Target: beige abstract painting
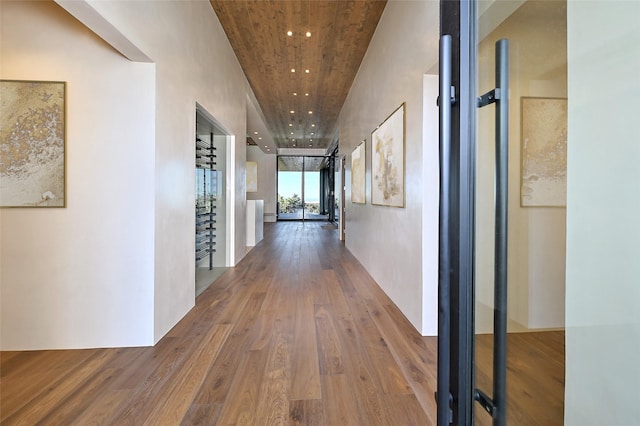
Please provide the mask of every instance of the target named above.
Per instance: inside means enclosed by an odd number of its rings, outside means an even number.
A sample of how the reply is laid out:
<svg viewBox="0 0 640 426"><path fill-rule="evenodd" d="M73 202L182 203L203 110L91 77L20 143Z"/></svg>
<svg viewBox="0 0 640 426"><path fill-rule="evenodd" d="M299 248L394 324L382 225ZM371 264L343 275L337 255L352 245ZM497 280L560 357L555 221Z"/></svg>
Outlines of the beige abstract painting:
<svg viewBox="0 0 640 426"><path fill-rule="evenodd" d="M404 207L405 199L404 191L405 133L405 103L398 108L372 133L372 204L397 207Z"/></svg>
<svg viewBox="0 0 640 426"><path fill-rule="evenodd" d="M355 148L351 155L351 201L354 203L366 204L366 183L365 179L366 173L366 158L365 154L366 150L365 146L366 144L364 140Z"/></svg>
<svg viewBox="0 0 640 426"><path fill-rule="evenodd" d="M521 204L528 207L541 206L557 207L566 205L567 161L567 99L547 98L535 98L523 97L521 102L522 110L522 158L521 181Z"/></svg>
<svg viewBox="0 0 640 426"><path fill-rule="evenodd" d="M257 166L257 162L247 161L246 164L246 192L257 192L258 190Z"/></svg>
<svg viewBox="0 0 640 426"><path fill-rule="evenodd" d="M0 207L62 207L66 206L65 183L65 100L66 84L62 82L47 82L2 80L0 87Z"/></svg>

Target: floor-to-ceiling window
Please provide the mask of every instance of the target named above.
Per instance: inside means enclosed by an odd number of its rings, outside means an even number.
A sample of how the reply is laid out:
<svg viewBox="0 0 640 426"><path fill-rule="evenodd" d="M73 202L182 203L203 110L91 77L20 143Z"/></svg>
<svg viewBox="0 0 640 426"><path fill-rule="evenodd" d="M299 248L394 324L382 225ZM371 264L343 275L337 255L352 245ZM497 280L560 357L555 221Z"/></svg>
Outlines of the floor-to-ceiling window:
<svg viewBox="0 0 640 426"><path fill-rule="evenodd" d="M278 156L278 220L329 220L333 207L331 196L334 192L330 188L329 172L331 158L324 156L313 157L309 156Z"/></svg>

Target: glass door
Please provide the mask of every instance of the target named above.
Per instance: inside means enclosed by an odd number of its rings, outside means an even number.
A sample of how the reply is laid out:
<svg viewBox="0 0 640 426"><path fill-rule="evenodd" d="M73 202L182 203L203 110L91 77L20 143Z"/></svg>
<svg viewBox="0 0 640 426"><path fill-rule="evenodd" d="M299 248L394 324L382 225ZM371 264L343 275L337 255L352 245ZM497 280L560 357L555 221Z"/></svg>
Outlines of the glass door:
<svg viewBox="0 0 640 426"><path fill-rule="evenodd" d="M278 220L303 220L303 179L304 161L303 157L286 157L282 156L278 158L278 179L277 183L278 189Z"/></svg>
<svg viewBox="0 0 640 426"><path fill-rule="evenodd" d="M506 380L500 388L505 424L531 424L562 425L564 418L564 326L567 140L567 6L565 0L517 2L476 2L476 91L479 96L499 87L500 59L505 60L502 73L508 75L508 96L504 92L493 104L476 108L475 159L475 273L475 365L474 374L477 402L474 407L475 424L492 425L491 404L483 398L490 395L493 404L496 399L497 381ZM506 328L506 336L495 335L496 321L504 321L499 327ZM502 226L497 219L501 202L506 221ZM502 129L498 128L500 108L504 109ZM502 368L507 368L497 375L493 368ZM503 256L502 266L496 256ZM498 348L505 344L504 353Z"/></svg>
<svg viewBox="0 0 640 426"><path fill-rule="evenodd" d="M330 214L331 196L334 191L330 188L329 175L330 157L314 157L280 156L278 160L278 220L329 220Z"/></svg>
<svg viewBox="0 0 640 426"><path fill-rule="evenodd" d="M305 219L326 219L326 214L322 218L320 209L321 191L320 187L321 183L320 174L322 157L306 157L304 161L304 215Z"/></svg>
<svg viewBox="0 0 640 426"><path fill-rule="evenodd" d="M493 425L564 424L564 344L567 123L567 6L565 0L529 1L442 2L441 79L441 201L441 324L439 346L438 423Z"/></svg>

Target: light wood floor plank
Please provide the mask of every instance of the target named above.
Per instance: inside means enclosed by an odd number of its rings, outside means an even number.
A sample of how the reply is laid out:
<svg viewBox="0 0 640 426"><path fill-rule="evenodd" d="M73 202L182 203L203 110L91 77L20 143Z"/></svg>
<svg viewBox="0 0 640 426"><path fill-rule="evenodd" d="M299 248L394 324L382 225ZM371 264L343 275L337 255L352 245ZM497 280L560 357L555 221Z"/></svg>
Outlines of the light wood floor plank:
<svg viewBox="0 0 640 426"><path fill-rule="evenodd" d="M203 380L231 331L232 325L224 324L211 326L211 331L203 336L202 343L194 351L194 355L184 366L178 378L164 394L164 398L159 401L149 416L145 420L145 425L155 425L165 422L178 425L187 412Z"/></svg>
<svg viewBox="0 0 640 426"><path fill-rule="evenodd" d="M292 378L290 399L299 400L317 400L321 399L320 373L318 354L316 330L314 324L314 309L313 296L310 294L301 294L298 298L296 306L296 316L295 329L292 350L292 354L304 354L304 356L294 356L292 360Z"/></svg>
<svg viewBox="0 0 640 426"><path fill-rule="evenodd" d="M316 305L315 321L316 321L320 371L321 375L329 375L344 374L343 351L338 334L333 313L330 307L321 305Z"/></svg>
<svg viewBox="0 0 640 426"><path fill-rule="evenodd" d="M53 383L65 376L96 352L89 350L81 351L48 351L16 352L17 356L11 358L7 366L3 363L1 369L4 375L0 382L0 392L1 400L0 421L4 422L7 418L33 400L41 397ZM31 386L24 386L27 382ZM2 361L6 361L3 356Z"/></svg>
<svg viewBox="0 0 640 426"><path fill-rule="evenodd" d="M325 375L321 376L322 384L324 415L327 425L365 425L360 413L360 409L358 403L349 383L347 376L343 374L338 374L334 375Z"/></svg>
<svg viewBox="0 0 640 426"><path fill-rule="evenodd" d="M111 424L110 420L113 414L113 407L123 405L127 400L131 393L129 390L108 390L99 397L81 413L74 419L74 423L80 425L104 425Z"/></svg>
<svg viewBox="0 0 640 426"><path fill-rule="evenodd" d="M320 400L295 400L290 402L290 424L293 426L299 426L303 425L308 426L324 426L325 424L323 409L323 402Z"/></svg>
<svg viewBox="0 0 640 426"><path fill-rule="evenodd" d="M244 357L232 382L226 399L221 411L219 419L219 423L224 425L233 424L252 425L255 421L256 409L258 400L258 396L263 380L263 375L269 353L265 350L258 351L248 351Z"/></svg>
<svg viewBox="0 0 640 426"><path fill-rule="evenodd" d="M110 359L114 350L103 350L95 353L91 356L76 369L65 376L56 378L55 382L50 385L38 398L32 400L26 405L3 421L3 424L35 424L40 421L55 410L60 404L64 404L68 397L79 390L92 375L97 374L105 374L102 368Z"/></svg>
<svg viewBox="0 0 640 426"><path fill-rule="evenodd" d="M258 398L254 420L256 425L283 425L288 423L289 413L290 408L288 395L290 390L291 370L291 362L290 345L287 338L280 333L274 333L265 368L262 377L262 381L260 389L258 393Z"/></svg>
<svg viewBox="0 0 640 426"><path fill-rule="evenodd" d="M101 369L81 386L80 386L62 402L56 405L54 409L48 412L40 421L41 424L64 424L65 420L69 418L77 418L96 402L100 400L104 394L108 393L108 382L111 381L117 372L117 368L109 367Z"/></svg>
<svg viewBox="0 0 640 426"><path fill-rule="evenodd" d="M193 403L182 421L180 426L206 426L219 424L218 423L219 416L223 407L223 404L206 403Z"/></svg>

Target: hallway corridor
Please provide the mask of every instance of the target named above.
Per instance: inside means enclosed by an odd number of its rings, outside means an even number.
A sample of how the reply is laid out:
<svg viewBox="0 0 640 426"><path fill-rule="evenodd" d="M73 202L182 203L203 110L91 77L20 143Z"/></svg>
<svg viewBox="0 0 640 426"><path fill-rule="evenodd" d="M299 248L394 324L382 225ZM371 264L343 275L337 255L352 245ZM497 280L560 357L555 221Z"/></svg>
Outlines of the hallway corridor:
<svg viewBox="0 0 640 426"><path fill-rule="evenodd" d="M436 339L421 337L337 238L336 230L324 230L320 222L281 222L265 225L265 238L234 268L228 270L197 299L195 308L154 347L64 351L2 352L1 412L2 424L132 424L173 425L220 424L272 425L279 424L348 425L423 425L435 423Z"/></svg>

